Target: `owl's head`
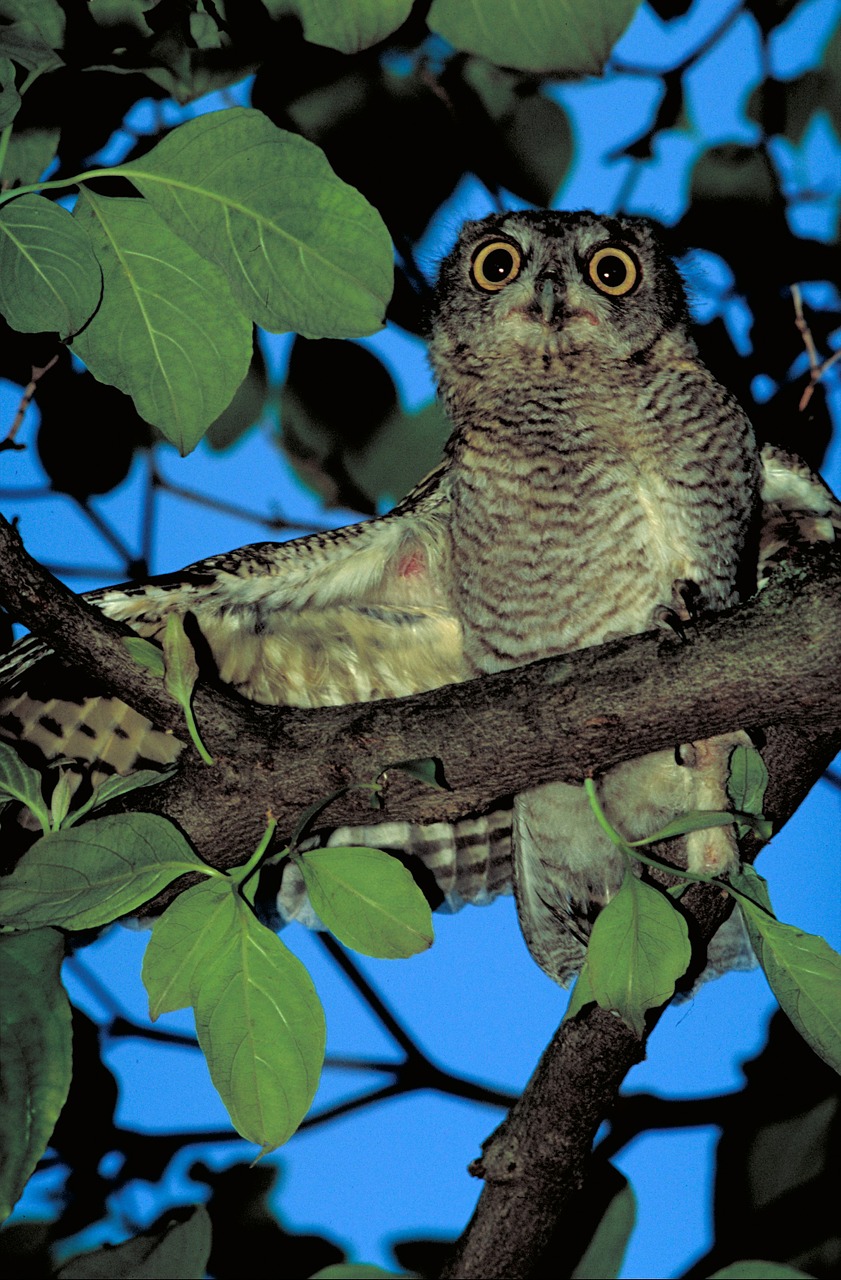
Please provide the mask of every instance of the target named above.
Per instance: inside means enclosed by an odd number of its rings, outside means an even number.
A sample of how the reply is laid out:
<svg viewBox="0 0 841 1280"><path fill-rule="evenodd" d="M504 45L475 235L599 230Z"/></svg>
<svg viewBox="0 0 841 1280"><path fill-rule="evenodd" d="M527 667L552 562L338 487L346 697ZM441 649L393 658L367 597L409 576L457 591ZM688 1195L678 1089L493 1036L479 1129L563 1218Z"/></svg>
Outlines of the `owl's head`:
<svg viewBox="0 0 841 1280"><path fill-rule="evenodd" d="M665 332L685 331L687 316L681 278L650 221L641 218L599 216L589 212L520 211L466 223L453 250L442 263L433 303L431 333L431 357L442 382L455 372L479 371L489 360L533 360L546 369L570 357L596 363L639 359Z"/></svg>

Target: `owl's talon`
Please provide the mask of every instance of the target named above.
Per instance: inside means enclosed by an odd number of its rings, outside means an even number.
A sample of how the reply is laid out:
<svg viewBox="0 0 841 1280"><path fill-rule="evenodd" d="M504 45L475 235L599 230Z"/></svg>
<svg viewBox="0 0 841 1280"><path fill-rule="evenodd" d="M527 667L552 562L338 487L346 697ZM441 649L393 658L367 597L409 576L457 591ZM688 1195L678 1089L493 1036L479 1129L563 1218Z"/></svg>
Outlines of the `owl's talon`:
<svg viewBox="0 0 841 1280"><path fill-rule="evenodd" d="M659 606L652 612L652 622L659 627L669 627L684 644L689 642L684 625L684 621L673 608L666 606Z"/></svg>

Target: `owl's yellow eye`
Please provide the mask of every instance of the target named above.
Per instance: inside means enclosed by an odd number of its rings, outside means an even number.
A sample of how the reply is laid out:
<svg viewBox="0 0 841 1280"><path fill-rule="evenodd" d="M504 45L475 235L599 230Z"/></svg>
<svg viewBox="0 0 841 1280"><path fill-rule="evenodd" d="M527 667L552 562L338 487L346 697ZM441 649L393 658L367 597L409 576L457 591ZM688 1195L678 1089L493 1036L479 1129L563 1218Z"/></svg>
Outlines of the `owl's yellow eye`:
<svg viewBox="0 0 841 1280"><path fill-rule="evenodd" d="M521 253L513 243L506 241L492 241L481 246L474 254L471 265L471 275L476 285L483 290L493 292L499 291L514 280L519 274L522 261Z"/></svg>
<svg viewBox="0 0 841 1280"><path fill-rule="evenodd" d="M588 264L589 281L601 292L613 296L621 296L629 293L635 286L639 278L639 265L632 255L625 250L615 247L605 247L595 251Z"/></svg>

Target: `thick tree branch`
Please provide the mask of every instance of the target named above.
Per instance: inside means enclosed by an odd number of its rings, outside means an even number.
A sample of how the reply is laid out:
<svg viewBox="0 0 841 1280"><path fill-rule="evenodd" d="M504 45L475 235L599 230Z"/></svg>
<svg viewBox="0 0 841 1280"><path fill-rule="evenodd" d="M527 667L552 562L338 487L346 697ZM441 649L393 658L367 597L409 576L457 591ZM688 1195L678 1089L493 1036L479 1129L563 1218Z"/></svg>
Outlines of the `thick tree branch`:
<svg viewBox="0 0 841 1280"><path fill-rule="evenodd" d="M733 612L703 622L687 645L667 633L638 636L409 698L310 711L254 706L221 689L197 688L194 703L197 719L217 764L206 768L188 747L177 778L143 794L137 803L168 815L188 833L204 857L218 865L236 864L257 843L268 809L277 817L280 831L288 831L304 808L347 783L371 780L399 761L434 755L442 760L452 792L435 792L395 775L386 795L384 817L418 820L450 818L491 805L499 797L555 777L579 783L586 775L647 751L743 727L829 734L841 721L841 556L817 551L797 571L785 571L759 596ZM124 698L164 728L184 737L183 716L157 680L130 661L119 637L127 631L73 595L26 555L14 530L3 520L0 524L0 599L9 611L55 647L66 664L87 673L99 688ZM367 800L351 792L330 806L327 821L371 821ZM789 801L803 796L795 782L789 789Z"/></svg>

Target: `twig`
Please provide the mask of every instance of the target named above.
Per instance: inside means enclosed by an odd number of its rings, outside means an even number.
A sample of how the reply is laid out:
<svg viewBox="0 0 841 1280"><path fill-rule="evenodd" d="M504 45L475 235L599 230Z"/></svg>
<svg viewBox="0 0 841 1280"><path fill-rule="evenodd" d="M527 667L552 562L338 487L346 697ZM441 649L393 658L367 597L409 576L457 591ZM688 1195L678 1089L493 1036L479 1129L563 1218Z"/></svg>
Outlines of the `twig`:
<svg viewBox="0 0 841 1280"><path fill-rule="evenodd" d="M20 427L37 388L38 381L58 362L59 356L57 352L45 366L33 366L31 379L24 390L16 414L6 438L0 442L0 451L7 450L20 450L25 447L15 441L15 437Z"/></svg>
<svg viewBox="0 0 841 1280"><path fill-rule="evenodd" d="M828 370L841 356L841 348L821 363L807 320L804 313L802 295L799 285L793 283L790 287L795 313L795 324L802 337L809 361L809 370L810 380L803 392L798 407L799 412L804 412L812 397L816 385Z"/></svg>

